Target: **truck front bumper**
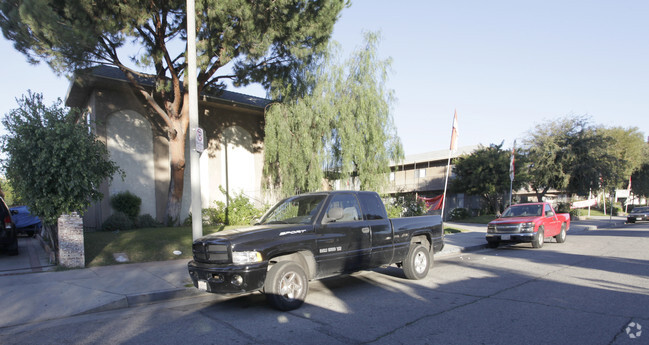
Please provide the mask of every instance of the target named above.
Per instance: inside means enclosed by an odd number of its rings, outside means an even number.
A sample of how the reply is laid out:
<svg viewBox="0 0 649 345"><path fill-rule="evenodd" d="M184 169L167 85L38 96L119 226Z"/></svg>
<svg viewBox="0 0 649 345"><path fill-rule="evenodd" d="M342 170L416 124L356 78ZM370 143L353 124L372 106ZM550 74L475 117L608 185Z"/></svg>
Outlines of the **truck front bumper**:
<svg viewBox="0 0 649 345"><path fill-rule="evenodd" d="M488 242L532 242L535 238L537 233L510 233L506 234L498 233L489 233L485 236Z"/></svg>
<svg viewBox="0 0 649 345"><path fill-rule="evenodd" d="M195 261L189 261L188 266L189 274L195 287L206 292L227 294L230 293L241 293L250 292L262 289L266 277L268 262L251 265L240 266L226 265L217 265L200 263Z"/></svg>

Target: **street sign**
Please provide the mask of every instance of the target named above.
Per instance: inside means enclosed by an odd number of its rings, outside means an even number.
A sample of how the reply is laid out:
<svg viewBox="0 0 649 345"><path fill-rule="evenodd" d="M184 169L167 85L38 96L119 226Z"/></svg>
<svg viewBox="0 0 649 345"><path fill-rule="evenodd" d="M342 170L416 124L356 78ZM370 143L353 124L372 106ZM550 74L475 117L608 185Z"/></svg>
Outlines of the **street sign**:
<svg viewBox="0 0 649 345"><path fill-rule="evenodd" d="M196 134L195 149L198 153L202 153L204 150L204 131L202 128L198 127L197 129L196 127Z"/></svg>

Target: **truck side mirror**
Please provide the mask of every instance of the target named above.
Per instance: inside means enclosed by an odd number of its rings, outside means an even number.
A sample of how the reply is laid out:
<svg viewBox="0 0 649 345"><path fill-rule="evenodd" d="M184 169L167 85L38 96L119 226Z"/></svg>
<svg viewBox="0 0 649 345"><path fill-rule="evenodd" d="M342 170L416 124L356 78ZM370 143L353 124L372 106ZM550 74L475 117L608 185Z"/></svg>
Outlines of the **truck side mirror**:
<svg viewBox="0 0 649 345"><path fill-rule="evenodd" d="M323 221L323 223L327 223L334 222L337 220L342 219L343 215L343 209L339 207L332 207L334 208L330 208L327 212L326 217Z"/></svg>

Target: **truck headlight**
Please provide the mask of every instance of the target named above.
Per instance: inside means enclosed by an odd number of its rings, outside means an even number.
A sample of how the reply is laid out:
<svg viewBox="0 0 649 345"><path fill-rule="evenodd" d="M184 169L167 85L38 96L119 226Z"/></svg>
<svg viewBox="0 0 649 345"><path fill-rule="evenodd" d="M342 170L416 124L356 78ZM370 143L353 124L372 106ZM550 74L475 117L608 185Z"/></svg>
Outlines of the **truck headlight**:
<svg viewBox="0 0 649 345"><path fill-rule="evenodd" d="M493 224L488 224L487 227L487 231L488 233L492 233L496 231L495 230L496 226Z"/></svg>
<svg viewBox="0 0 649 345"><path fill-rule="evenodd" d="M241 265L262 262L262 256L260 252L254 251L246 251L238 252L234 251L232 254L232 260L234 264Z"/></svg>
<svg viewBox="0 0 649 345"><path fill-rule="evenodd" d="M521 226L521 232L534 232L534 223L532 222L528 222L526 223L522 223Z"/></svg>

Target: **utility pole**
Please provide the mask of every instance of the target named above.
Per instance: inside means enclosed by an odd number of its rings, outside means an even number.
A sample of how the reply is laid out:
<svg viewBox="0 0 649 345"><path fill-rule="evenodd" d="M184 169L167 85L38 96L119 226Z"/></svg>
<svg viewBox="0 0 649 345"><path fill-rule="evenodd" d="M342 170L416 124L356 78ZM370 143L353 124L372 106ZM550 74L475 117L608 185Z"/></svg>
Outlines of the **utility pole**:
<svg viewBox="0 0 649 345"><path fill-rule="evenodd" d="M203 236L202 221L202 203L200 183L200 166L199 162L200 156L199 148L202 153L202 130L199 129L198 116L197 73L196 54L196 28L195 5L194 0L187 0L187 62L188 66L187 71L188 84L189 106L190 156L190 165L192 226L192 233L194 241ZM199 133L201 147L198 148L197 133Z"/></svg>

